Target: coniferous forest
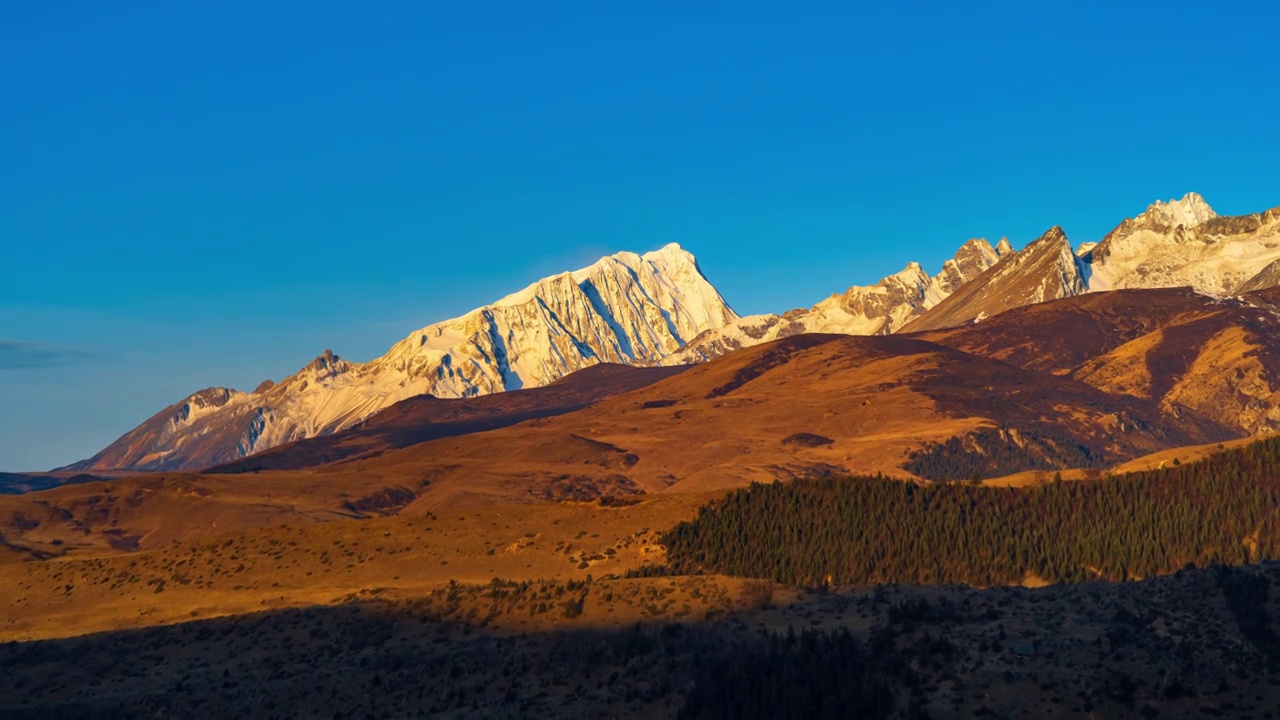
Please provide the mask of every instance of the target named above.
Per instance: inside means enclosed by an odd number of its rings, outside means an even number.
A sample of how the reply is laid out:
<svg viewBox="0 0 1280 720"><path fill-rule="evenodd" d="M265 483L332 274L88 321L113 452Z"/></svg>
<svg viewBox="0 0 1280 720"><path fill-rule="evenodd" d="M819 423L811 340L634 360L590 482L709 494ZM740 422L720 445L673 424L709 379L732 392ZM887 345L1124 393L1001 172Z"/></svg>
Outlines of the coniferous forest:
<svg viewBox="0 0 1280 720"><path fill-rule="evenodd" d="M904 468L915 475L929 480L944 481L997 477L1030 470L1051 471L1058 468L1096 468L1105 466L1105 458L1067 437L1032 431L1018 431L1016 442L1007 428L989 428L972 432L966 438L954 437L912 453Z"/></svg>
<svg viewBox="0 0 1280 720"><path fill-rule="evenodd" d="M1280 441L1279 437L1216 453L1200 462L1091 481L1065 482L1059 480L1028 488L1000 488L958 483L919 484L881 477L801 480L788 484L755 484L701 510L696 518L676 526L664 536L670 567L678 573L715 572L806 585L885 583L961 583L981 586L1019 583L1032 576L1051 582L1139 579L1179 570L1189 565L1236 564L1280 557Z"/></svg>

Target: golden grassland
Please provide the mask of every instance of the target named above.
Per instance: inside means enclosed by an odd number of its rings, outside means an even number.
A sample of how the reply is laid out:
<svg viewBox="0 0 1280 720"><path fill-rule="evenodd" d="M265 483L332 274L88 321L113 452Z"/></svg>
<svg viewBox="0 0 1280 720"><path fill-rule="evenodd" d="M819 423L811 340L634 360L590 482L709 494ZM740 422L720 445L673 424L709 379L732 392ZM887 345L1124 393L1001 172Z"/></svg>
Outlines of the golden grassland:
<svg viewBox="0 0 1280 720"><path fill-rule="evenodd" d="M892 692L895 712L932 716L1075 717L1177 716L1262 717L1280 702L1280 658L1274 657L1280 592L1252 596L1250 610L1231 598L1239 578L1261 578L1262 587L1274 587L1280 571L1274 564L1229 572L1202 570L1137 583L1048 586L1029 576L1021 588L910 586L802 588L716 575L657 575L666 556L658 535L722 493L663 493L585 502L564 501L427 509L364 517L332 508L335 495L281 524L279 509L258 512L255 491L223 496L215 516L239 519L219 526L200 515L184 530L181 505L157 527L181 530L134 544L69 543L38 535L31 547L0 546L0 665L12 682L0 692L0 714L243 716L520 715L670 717L720 669L741 659L795 651L787 633L847 631L870 660L868 673ZM1182 463L1219 449L1215 444L1178 450ZM1025 473L992 484L1042 483L1049 478ZM155 523L155 509L127 517ZM1063 479L1086 479L1094 473L1066 471ZM1154 467L1170 458L1151 458L1133 467ZM234 513L238 497L249 509Z"/></svg>
<svg viewBox="0 0 1280 720"><path fill-rule="evenodd" d="M656 496L634 504L564 503L501 506L426 514L267 527L230 534L213 534L138 552L76 550L42 561L15 561L19 554L10 550L8 563L0 566L4 582L0 594L0 640L29 640L167 623L278 608L333 604L361 595L386 594L411 597L454 582L483 584L493 578L563 580L624 574L630 569L663 561L656 535L673 523L690 516L708 497L697 495Z"/></svg>

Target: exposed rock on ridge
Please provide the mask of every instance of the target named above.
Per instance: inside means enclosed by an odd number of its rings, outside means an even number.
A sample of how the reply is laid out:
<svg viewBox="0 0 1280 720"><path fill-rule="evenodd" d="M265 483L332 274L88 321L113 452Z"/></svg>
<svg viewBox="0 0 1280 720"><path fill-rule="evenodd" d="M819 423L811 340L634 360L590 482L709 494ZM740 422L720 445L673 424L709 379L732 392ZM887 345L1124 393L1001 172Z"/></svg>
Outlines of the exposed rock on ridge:
<svg viewBox="0 0 1280 720"><path fill-rule="evenodd" d="M1002 258L1000 262L963 286L921 317L902 328L905 333L953 326L993 316L1016 307L1077 295L1087 290L1081 260L1075 256L1065 234L1060 227L1055 226L1020 252Z"/></svg>
<svg viewBox="0 0 1280 720"><path fill-rule="evenodd" d="M834 333L856 335L882 335L894 332L936 305L1012 251L1006 238L995 249L984 239L972 239L964 244L936 275L929 276L917 262L911 262L901 271L869 286L853 286L843 293L834 295L808 309L793 310L781 315L762 315L750 316L708 332L693 341L682 351L663 360L663 364L679 364L704 361L738 349L802 333Z"/></svg>

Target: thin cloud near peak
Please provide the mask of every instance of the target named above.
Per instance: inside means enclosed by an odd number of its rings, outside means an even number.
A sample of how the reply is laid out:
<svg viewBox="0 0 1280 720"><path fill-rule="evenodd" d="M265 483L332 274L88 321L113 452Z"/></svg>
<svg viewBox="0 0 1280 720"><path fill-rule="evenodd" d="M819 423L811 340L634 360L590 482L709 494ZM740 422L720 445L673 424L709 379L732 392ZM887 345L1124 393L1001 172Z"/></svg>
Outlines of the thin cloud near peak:
<svg viewBox="0 0 1280 720"><path fill-rule="evenodd" d="M36 342L0 338L0 370L44 369L88 360L93 357L92 353L77 349L60 347Z"/></svg>

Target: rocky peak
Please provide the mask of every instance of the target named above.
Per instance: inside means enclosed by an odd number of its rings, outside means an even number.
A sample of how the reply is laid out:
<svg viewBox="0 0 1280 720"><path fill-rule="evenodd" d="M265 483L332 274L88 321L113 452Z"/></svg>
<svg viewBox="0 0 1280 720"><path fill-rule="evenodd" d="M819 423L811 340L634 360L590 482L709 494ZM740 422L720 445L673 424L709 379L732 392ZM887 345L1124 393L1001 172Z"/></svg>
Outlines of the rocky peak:
<svg viewBox="0 0 1280 720"><path fill-rule="evenodd" d="M1090 289L1100 291L1127 288L1147 288L1189 286L1200 292L1218 296L1230 295L1280 256L1280 228L1265 221L1266 213L1241 216L1218 216L1199 194L1189 193L1181 199L1154 203L1138 216L1124 221L1109 233L1087 256Z"/></svg>
<svg viewBox="0 0 1280 720"><path fill-rule="evenodd" d="M1001 256L984 238L970 240L960 247L952 259L945 261L942 270L933 280L943 294L949 294L968 281L976 277L999 261Z"/></svg>
<svg viewBox="0 0 1280 720"><path fill-rule="evenodd" d="M1007 237L1002 237L997 245L995 249L997 255L1002 258L1015 253L1013 248Z"/></svg>
<svg viewBox="0 0 1280 720"><path fill-rule="evenodd" d="M899 286L915 286L928 280L928 276L918 262L912 261L907 264L902 270L892 275L886 276L876 285L880 287Z"/></svg>
<svg viewBox="0 0 1280 720"><path fill-rule="evenodd" d="M226 387L210 387L192 394L184 401L172 406L173 410L171 421L173 426L178 427L187 423L194 417L198 417L213 412L229 404L233 398L242 394L237 391Z"/></svg>
<svg viewBox="0 0 1280 720"><path fill-rule="evenodd" d="M206 467L292 441L327 434L349 427L402 399L427 394L451 399L544 385L583 368L606 362L652 364L674 353L697 335L738 318L702 273L694 256L674 242L644 255L625 251L602 258L588 267L547 277L490 305L418 330L369 363L348 363L328 349L296 373L274 386L264 383L251 395L222 391L164 410L166 427L147 421L80 466L119 469L172 469Z"/></svg>
<svg viewBox="0 0 1280 720"><path fill-rule="evenodd" d="M909 332L950 327L981 320L1015 307L1079 294L1086 291L1085 283L1068 240L1061 227L1054 226L1022 250L991 266L975 279L965 283L939 303L904 327L903 331Z"/></svg>
<svg viewBox="0 0 1280 720"><path fill-rule="evenodd" d="M1217 214L1199 194L1193 192L1185 194L1181 199L1164 202L1158 200L1152 204L1142 213L1134 218L1135 224L1173 229L1180 226L1189 229L1216 218Z"/></svg>
<svg viewBox="0 0 1280 720"><path fill-rule="evenodd" d="M782 315L751 316L729 323L699 336L682 351L664 359L662 364L681 364L706 360L734 350L801 333L842 333L856 335L882 335L894 332L947 298L953 292L1003 260L985 239L977 238L965 242L935 276L929 276L918 262L909 262L903 270L885 277L873 285L853 286L818 303L811 308L791 310ZM1013 252L1005 239L1002 243L1008 254Z"/></svg>
<svg viewBox="0 0 1280 720"><path fill-rule="evenodd" d="M201 409L213 407L220 407L224 405L235 395L237 391L224 387L210 387L197 392L188 397L187 403Z"/></svg>
<svg viewBox="0 0 1280 720"><path fill-rule="evenodd" d="M968 241L961 246L952 257L960 267L973 266L984 263L988 265L993 264L998 258L1000 254L990 244L985 238L975 238Z"/></svg>
<svg viewBox="0 0 1280 720"><path fill-rule="evenodd" d="M1070 246L1065 233L1061 226L1055 225L1048 230L1024 249L1024 251L1043 245L1066 245L1070 250Z"/></svg>
<svg viewBox="0 0 1280 720"><path fill-rule="evenodd" d="M331 349L325 349L323 353L306 366L304 370L308 371L317 376L334 375L345 371L348 367L348 363L333 353Z"/></svg>

